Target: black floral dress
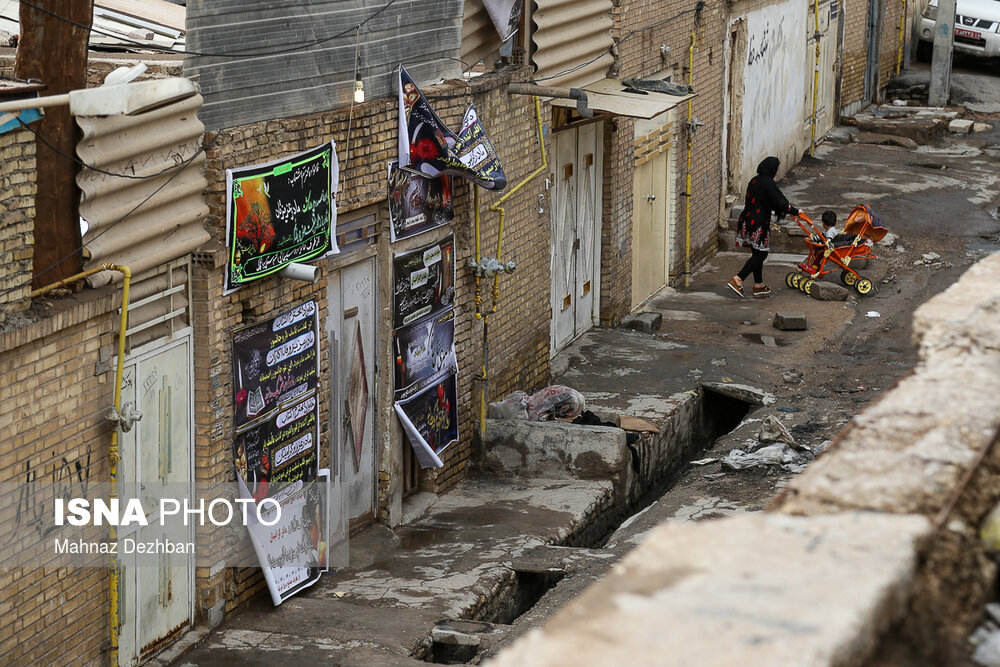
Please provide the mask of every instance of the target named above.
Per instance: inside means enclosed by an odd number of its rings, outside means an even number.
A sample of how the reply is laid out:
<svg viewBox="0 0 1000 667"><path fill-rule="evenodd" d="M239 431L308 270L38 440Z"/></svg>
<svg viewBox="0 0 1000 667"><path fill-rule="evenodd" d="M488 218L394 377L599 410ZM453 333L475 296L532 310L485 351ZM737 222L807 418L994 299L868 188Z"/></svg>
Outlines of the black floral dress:
<svg viewBox="0 0 1000 667"><path fill-rule="evenodd" d="M736 246L748 246L756 250L767 252L770 247L770 223L772 212L776 213L780 220L786 213L796 212L778 188L774 180L778 170L779 163L777 158L769 157L760 163L757 169L757 175L750 180L746 190L744 210L739 218L736 241Z"/></svg>

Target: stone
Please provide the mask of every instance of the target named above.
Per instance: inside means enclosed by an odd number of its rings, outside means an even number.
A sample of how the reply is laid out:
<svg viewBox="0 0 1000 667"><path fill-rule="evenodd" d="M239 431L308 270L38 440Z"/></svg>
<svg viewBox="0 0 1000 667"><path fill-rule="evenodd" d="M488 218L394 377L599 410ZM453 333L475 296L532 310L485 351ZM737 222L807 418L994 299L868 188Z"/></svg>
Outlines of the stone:
<svg viewBox="0 0 1000 667"><path fill-rule="evenodd" d="M702 389L710 391L755 405L767 405L775 403L775 399L772 395L752 386L734 383L718 382L705 382L700 385Z"/></svg>
<svg viewBox="0 0 1000 667"><path fill-rule="evenodd" d="M809 296L816 300L827 301L845 301L848 297L850 293L844 286L834 283L826 281L815 281L810 288Z"/></svg>
<svg viewBox="0 0 1000 667"><path fill-rule="evenodd" d="M826 134L825 139L832 142L839 143L851 143L859 132L858 128L847 126L839 126L833 128Z"/></svg>
<svg viewBox="0 0 1000 667"><path fill-rule="evenodd" d="M882 240L878 242L880 246L887 247L892 247L897 241L898 237L894 234L892 232L888 232L883 238Z"/></svg>
<svg viewBox="0 0 1000 667"><path fill-rule="evenodd" d="M938 253L932 252L922 254L922 259L928 263L932 263L940 260L942 258Z"/></svg>
<svg viewBox="0 0 1000 667"><path fill-rule="evenodd" d="M974 123L972 131L975 132L983 132L992 129L992 125L987 123L982 123L976 122L978 123Z"/></svg>
<svg viewBox="0 0 1000 667"><path fill-rule="evenodd" d="M775 313L772 323L775 328L785 331L789 331L806 330L807 326L806 316L804 312L788 312L780 313Z"/></svg>
<svg viewBox="0 0 1000 667"><path fill-rule="evenodd" d="M949 132L953 134L968 134L973 130L974 122L971 120L957 119L951 121L948 126Z"/></svg>
<svg viewBox="0 0 1000 667"><path fill-rule="evenodd" d="M898 136L882 133L862 132L855 136L855 143L878 145L894 145L909 149L916 149L919 144L911 138L903 136Z"/></svg>
<svg viewBox="0 0 1000 667"><path fill-rule="evenodd" d="M660 313L646 312L626 316L622 321L622 327L640 331L647 333L652 333L660 328L662 320L662 316Z"/></svg>

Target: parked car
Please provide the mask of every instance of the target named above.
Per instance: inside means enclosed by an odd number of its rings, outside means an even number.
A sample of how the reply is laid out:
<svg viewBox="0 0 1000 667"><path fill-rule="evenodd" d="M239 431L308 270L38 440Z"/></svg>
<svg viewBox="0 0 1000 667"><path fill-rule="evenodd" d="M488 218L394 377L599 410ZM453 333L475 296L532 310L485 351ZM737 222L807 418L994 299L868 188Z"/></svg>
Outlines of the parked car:
<svg viewBox="0 0 1000 667"><path fill-rule="evenodd" d="M1000 0L957 0L953 51L982 57L1000 57ZM918 60L930 61L933 48L933 40L938 0L931 0L923 11L919 27L919 41L917 49Z"/></svg>

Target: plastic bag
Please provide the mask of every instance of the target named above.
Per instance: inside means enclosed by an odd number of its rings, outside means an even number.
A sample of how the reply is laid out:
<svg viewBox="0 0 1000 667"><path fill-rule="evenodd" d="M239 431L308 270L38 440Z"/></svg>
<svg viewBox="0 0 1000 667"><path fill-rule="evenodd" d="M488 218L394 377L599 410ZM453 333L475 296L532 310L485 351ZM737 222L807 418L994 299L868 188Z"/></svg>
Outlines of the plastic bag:
<svg viewBox="0 0 1000 667"><path fill-rule="evenodd" d="M551 417L558 418L574 418L580 415L586 407L585 397L577 390L561 385L552 385L537 392L528 399L527 410L529 419L539 421L545 420Z"/></svg>

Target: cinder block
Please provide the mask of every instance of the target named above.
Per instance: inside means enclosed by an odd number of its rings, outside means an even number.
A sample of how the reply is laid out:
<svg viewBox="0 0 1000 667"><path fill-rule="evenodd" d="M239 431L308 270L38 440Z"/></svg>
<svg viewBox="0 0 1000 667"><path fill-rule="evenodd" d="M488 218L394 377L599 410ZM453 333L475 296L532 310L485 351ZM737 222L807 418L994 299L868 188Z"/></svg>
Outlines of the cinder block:
<svg viewBox="0 0 1000 667"><path fill-rule="evenodd" d="M806 330L807 326L807 321L805 313L801 312L786 312L784 313L776 313L773 319L773 325L776 329L787 331Z"/></svg>

